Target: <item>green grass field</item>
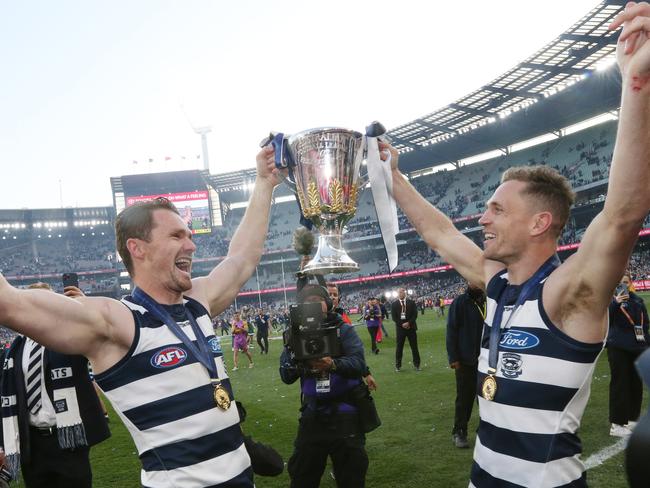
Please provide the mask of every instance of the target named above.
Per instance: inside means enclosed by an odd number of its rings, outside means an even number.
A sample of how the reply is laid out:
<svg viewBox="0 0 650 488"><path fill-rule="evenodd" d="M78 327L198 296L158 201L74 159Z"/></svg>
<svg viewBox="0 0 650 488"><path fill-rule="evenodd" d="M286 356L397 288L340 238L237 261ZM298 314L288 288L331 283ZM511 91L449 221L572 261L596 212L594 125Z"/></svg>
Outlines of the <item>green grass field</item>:
<svg viewBox="0 0 650 488"><path fill-rule="evenodd" d="M446 487L467 487L473 449L460 450L453 447L451 440L455 386L453 371L448 368L445 347L445 322L428 309L418 320L418 339L423 363L421 372L414 371L410 364L410 349L406 345L403 371L394 373L394 325L388 328L390 337L382 343L379 355L368 355L367 361L379 385L378 391L374 395L384 425L367 436L367 449L370 461L366 484L369 488ZM291 454L293 439L296 433L299 403L298 384L288 386L281 382L278 372L278 362L282 341L272 340L269 356L261 356L257 348L253 350L255 367L231 372L231 379L237 398L243 402L248 412L248 419L243 425L245 431L259 441L273 445L283 456L286 462ZM91 450L95 487L139 487L139 463L136 451L128 433L115 414L111 411L111 438ZM583 459L617 441L609 435L608 410L609 369L605 352L599 359L592 386L592 394L583 419L581 433L584 450ZM614 488L627 486L624 471L624 457L621 453L588 472L590 487ZM286 471L277 478L256 478L256 487L287 487L289 483ZM470 427L472 446L478 415L476 407ZM357 330L369 351L369 337L364 327ZM326 473L320 486L333 488L335 484ZM231 353L226 353L227 364L232 365ZM647 390L644 397L644 410L647 405Z"/></svg>

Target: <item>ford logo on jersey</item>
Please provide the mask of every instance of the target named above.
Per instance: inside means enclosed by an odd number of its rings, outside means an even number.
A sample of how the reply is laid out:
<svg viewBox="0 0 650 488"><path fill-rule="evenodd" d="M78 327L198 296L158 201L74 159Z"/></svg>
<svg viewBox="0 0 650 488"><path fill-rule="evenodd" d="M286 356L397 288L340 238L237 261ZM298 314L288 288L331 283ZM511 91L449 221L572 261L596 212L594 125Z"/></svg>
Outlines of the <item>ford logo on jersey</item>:
<svg viewBox="0 0 650 488"><path fill-rule="evenodd" d="M159 368L166 368L178 365L185 361L187 357L186 351L178 347L168 347L155 354L151 359L152 366Z"/></svg>
<svg viewBox="0 0 650 488"><path fill-rule="evenodd" d="M499 345L504 348L517 350L522 349L527 349L535 347L540 343L539 338L532 334L524 331L510 329L504 332Z"/></svg>

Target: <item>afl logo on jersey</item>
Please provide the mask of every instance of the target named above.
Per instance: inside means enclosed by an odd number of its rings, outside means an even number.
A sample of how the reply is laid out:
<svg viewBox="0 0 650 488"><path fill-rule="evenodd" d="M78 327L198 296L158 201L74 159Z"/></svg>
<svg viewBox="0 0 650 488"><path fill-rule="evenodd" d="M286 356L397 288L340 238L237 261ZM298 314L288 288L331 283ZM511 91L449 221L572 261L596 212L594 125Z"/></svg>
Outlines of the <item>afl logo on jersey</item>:
<svg viewBox="0 0 650 488"><path fill-rule="evenodd" d="M182 348L176 347L168 347L155 354L151 359L151 365L157 368L166 368L176 366L184 362L187 357L187 353Z"/></svg>
<svg viewBox="0 0 650 488"><path fill-rule="evenodd" d="M534 348L540 343L539 338L530 333L518 330L511 329L503 333L500 343L500 346L506 349L512 349L517 350Z"/></svg>

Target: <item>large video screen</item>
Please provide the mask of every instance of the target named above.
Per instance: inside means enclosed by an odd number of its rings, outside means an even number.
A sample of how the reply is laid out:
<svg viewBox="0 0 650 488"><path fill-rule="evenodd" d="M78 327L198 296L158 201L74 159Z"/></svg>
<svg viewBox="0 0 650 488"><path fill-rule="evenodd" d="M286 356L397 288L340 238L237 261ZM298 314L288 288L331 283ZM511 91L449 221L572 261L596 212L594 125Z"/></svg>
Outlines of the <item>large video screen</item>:
<svg viewBox="0 0 650 488"><path fill-rule="evenodd" d="M208 190L196 190L198 191L163 194L139 196L126 196L126 207L130 206L138 202L152 200L159 197L164 197L171 201L177 208L181 216L185 221L193 234L211 233L210 207L208 194Z"/></svg>

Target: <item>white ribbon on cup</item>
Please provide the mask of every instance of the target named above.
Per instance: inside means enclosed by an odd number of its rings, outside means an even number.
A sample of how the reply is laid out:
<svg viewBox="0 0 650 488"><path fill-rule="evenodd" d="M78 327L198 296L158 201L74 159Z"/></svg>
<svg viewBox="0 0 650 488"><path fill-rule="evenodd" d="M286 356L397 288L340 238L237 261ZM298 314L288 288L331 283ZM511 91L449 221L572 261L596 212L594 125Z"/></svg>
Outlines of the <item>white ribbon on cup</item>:
<svg viewBox="0 0 650 488"><path fill-rule="evenodd" d="M381 160L377 137L365 136L367 151L367 167L369 180L378 220L388 260L390 273L395 269L398 263L398 252L396 236L399 231L399 224L396 204L392 194L391 156L389 152L386 162Z"/></svg>

